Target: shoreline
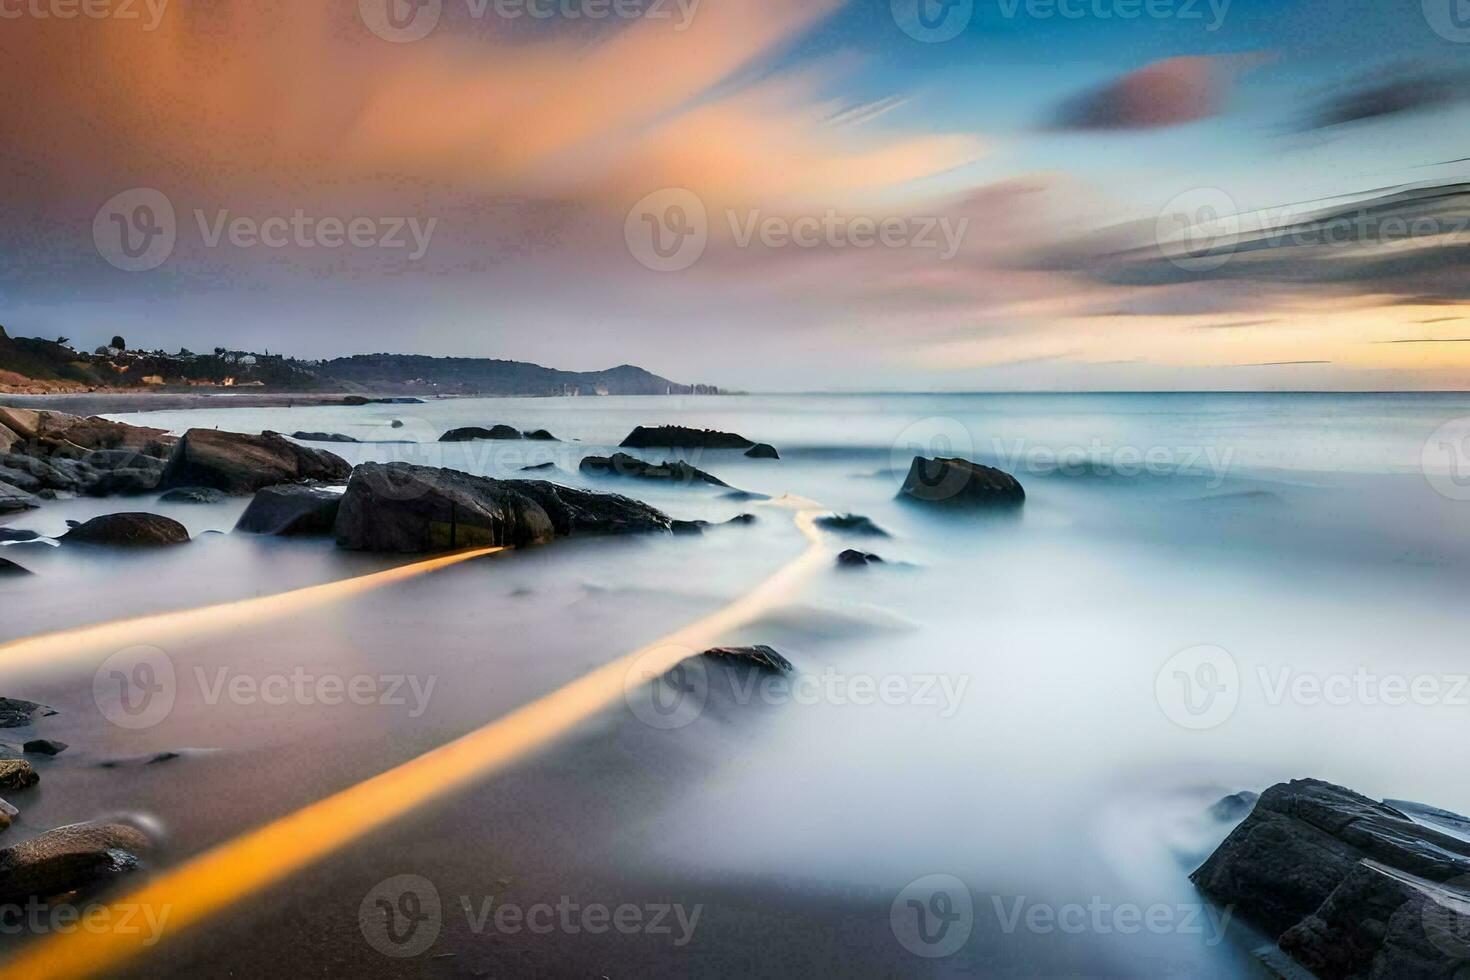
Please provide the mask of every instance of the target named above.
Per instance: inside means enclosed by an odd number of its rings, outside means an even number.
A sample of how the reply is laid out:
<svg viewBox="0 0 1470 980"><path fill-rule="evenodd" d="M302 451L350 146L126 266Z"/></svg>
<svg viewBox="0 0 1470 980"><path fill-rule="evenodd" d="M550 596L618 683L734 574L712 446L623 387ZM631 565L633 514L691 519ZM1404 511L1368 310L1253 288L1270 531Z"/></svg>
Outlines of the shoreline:
<svg viewBox="0 0 1470 980"><path fill-rule="evenodd" d="M355 405L354 399L366 398L371 400L407 397L381 394L268 392L231 394L220 393L86 392L79 393L27 394L0 394L0 406L89 416L214 408L267 408L328 405Z"/></svg>

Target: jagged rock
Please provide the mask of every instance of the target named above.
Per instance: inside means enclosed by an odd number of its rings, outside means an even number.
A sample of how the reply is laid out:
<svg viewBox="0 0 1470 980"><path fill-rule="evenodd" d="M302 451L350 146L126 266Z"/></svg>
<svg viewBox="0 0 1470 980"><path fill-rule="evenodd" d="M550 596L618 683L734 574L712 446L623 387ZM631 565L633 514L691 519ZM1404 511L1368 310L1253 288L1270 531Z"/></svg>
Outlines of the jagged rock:
<svg viewBox="0 0 1470 980"><path fill-rule="evenodd" d="M34 716L49 717L56 714L55 710L47 706L25 700L0 697L0 728L11 728L28 726L33 723Z"/></svg>
<svg viewBox="0 0 1470 980"><path fill-rule="evenodd" d="M691 484L700 483L723 487L729 486L717 478L682 461L670 461L660 464L653 464L624 453L617 453L610 457L590 456L583 459L580 464L581 471L593 476L620 476Z"/></svg>
<svg viewBox="0 0 1470 980"><path fill-rule="evenodd" d="M22 749L25 753L52 756L58 755L69 747L68 743L46 739L35 739L24 742Z"/></svg>
<svg viewBox="0 0 1470 980"><path fill-rule="evenodd" d="M819 516L815 522L821 527L834 532L862 536L889 537L888 533L865 516L850 514Z"/></svg>
<svg viewBox="0 0 1470 980"><path fill-rule="evenodd" d="M160 485L161 490L182 487L208 487L232 494L248 494L267 486L310 481L339 483L348 477L352 469L346 461L329 452L299 445L278 435L255 436L208 429L190 429L179 442L169 460Z"/></svg>
<svg viewBox="0 0 1470 980"><path fill-rule="evenodd" d="M333 532L342 497L340 493L299 485L283 485L259 490L235 526L235 530L241 532L284 536L303 535L327 535Z"/></svg>
<svg viewBox="0 0 1470 980"><path fill-rule="evenodd" d="M619 444L623 448L677 448L748 449L755 445L752 441L737 434L675 426L644 427L639 425Z"/></svg>
<svg viewBox="0 0 1470 980"><path fill-rule="evenodd" d="M118 823L85 823L60 827L0 851L0 903L21 904L33 898L42 900L96 884L138 867L139 855L151 847L147 835L135 827Z"/></svg>
<svg viewBox="0 0 1470 980"><path fill-rule="evenodd" d="M5 482L0 481L0 514L11 513L32 508L40 506L33 494L19 489Z"/></svg>
<svg viewBox="0 0 1470 980"><path fill-rule="evenodd" d="M758 443L744 453L745 457L760 459L780 459L779 453L773 446L763 443Z"/></svg>
<svg viewBox="0 0 1470 980"><path fill-rule="evenodd" d="M763 645L744 647L718 647L704 651L703 656L718 660L723 660L746 665L752 664L763 670L780 674L787 674L793 671L794 667L786 658L769 646Z"/></svg>
<svg viewBox="0 0 1470 980"><path fill-rule="evenodd" d="M986 506L1013 507L1024 503L1025 493L1021 485L1013 476L1000 470L957 458L936 458L916 457L900 491L900 498L935 504L963 506Z"/></svg>
<svg viewBox="0 0 1470 980"><path fill-rule="evenodd" d="M52 459L9 453L0 456L0 479L22 490L33 493L46 489L62 491L75 491L83 483L95 478L99 473L90 466L78 460Z"/></svg>
<svg viewBox="0 0 1470 980"><path fill-rule="evenodd" d="M462 442L482 440L519 440L523 438L522 433L511 426L505 425L496 425L488 429L480 427L466 427L454 429L447 432L440 438L439 442Z"/></svg>
<svg viewBox="0 0 1470 980"><path fill-rule="evenodd" d="M0 558L0 578L11 577L30 576L33 572L14 562L4 558Z"/></svg>
<svg viewBox="0 0 1470 980"><path fill-rule="evenodd" d="M528 440L541 441L560 441L555 436L545 429L536 429L538 430L527 431L523 433L524 438Z"/></svg>
<svg viewBox="0 0 1470 980"><path fill-rule="evenodd" d="M13 791L26 789L39 783L40 777L28 761L15 759L0 760L0 789Z"/></svg>
<svg viewBox="0 0 1470 980"><path fill-rule="evenodd" d="M878 555L864 552L853 549L849 549L841 552L837 557L837 563L842 566L851 567L858 567L881 563L883 559Z"/></svg>
<svg viewBox="0 0 1470 980"><path fill-rule="evenodd" d="M120 513L94 518L67 532L62 538L63 542L138 547L168 546L186 543L190 540L186 527L172 519L148 513Z"/></svg>
<svg viewBox="0 0 1470 980"><path fill-rule="evenodd" d="M320 432L309 432L299 431L292 433L291 437L297 440L311 442L346 443L357 443L361 440L346 435L340 434Z"/></svg>
<svg viewBox="0 0 1470 980"><path fill-rule="evenodd" d="M164 430L120 423L94 417L87 418L56 412L0 407L0 424L23 439L31 455L69 455L80 458L89 450L110 449L134 450L150 456L161 457L167 456L175 439Z"/></svg>
<svg viewBox="0 0 1470 980"><path fill-rule="evenodd" d="M555 536L579 533L621 533L669 530L670 518L643 503L619 496L572 489L541 481L503 481L447 470L400 463L368 463L354 470L338 514L334 532L340 546L354 550L421 552L473 546L524 546L546 543Z"/></svg>
<svg viewBox="0 0 1470 980"><path fill-rule="evenodd" d="M1466 818L1424 807L1415 820L1399 809L1325 782L1309 779L1274 785L1191 878L1206 895L1234 909L1237 915L1266 932L1295 961L1322 978L1352 977L1449 976L1470 953L1470 844L1452 831L1467 824Z"/></svg>
<svg viewBox="0 0 1470 980"><path fill-rule="evenodd" d="M164 492L159 498L159 502L170 503L209 504L219 503L227 496L219 490L201 487L179 487Z"/></svg>

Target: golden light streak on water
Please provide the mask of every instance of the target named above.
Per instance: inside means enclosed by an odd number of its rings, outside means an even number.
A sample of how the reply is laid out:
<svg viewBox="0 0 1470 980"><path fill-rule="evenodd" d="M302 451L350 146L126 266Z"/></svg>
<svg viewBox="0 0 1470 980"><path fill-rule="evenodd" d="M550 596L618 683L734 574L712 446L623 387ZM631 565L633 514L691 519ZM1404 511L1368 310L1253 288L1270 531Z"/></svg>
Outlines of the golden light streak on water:
<svg viewBox="0 0 1470 980"><path fill-rule="evenodd" d="M429 801L460 789L544 746L623 697L630 670L655 677L688 657L691 651L712 646L726 633L788 602L807 578L831 561L813 521L822 511L804 510L794 519L810 545L801 555L728 606L641 649L617 659L479 729L405 763L214 848L110 903L110 921L120 921L123 908L152 911L155 918L164 918L163 939L294 873ZM148 950L149 929L134 933L81 931L46 936L3 967L5 977L83 977L113 967Z"/></svg>
<svg viewBox="0 0 1470 980"><path fill-rule="evenodd" d="M0 645L0 668L10 675L29 668L51 666L96 650L112 650L138 643L140 638L181 633L196 636L253 626L423 575L433 571L505 550L501 547L487 547L458 552L365 575L276 594L189 609L130 618L29 637Z"/></svg>

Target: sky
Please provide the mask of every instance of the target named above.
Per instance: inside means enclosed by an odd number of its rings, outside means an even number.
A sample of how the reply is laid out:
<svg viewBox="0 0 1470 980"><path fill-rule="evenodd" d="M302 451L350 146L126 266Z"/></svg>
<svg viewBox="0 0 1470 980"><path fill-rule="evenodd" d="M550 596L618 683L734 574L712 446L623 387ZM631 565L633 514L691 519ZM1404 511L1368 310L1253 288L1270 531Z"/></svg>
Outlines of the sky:
<svg viewBox="0 0 1470 980"><path fill-rule="evenodd" d="M761 0L0 0L0 52L12 75L11 97L0 103L0 321L13 336L66 336L88 348L122 333L134 347L267 350L307 358L376 351L511 358L582 371L632 362L675 380L749 390L1463 389L1470 386L1470 162L1470 0Z"/></svg>

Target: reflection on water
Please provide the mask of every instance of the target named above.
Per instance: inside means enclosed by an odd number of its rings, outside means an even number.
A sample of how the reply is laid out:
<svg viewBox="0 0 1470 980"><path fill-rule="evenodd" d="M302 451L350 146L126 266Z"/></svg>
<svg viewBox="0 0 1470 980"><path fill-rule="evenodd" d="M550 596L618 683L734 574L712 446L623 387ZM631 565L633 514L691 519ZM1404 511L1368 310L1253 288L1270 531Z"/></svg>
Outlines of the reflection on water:
<svg viewBox="0 0 1470 980"><path fill-rule="evenodd" d="M1320 776L1368 793L1470 809L1470 783L1446 752L1464 729L1462 588L1470 558L1462 503L1438 493L1421 471L1431 433L1470 410L1463 396L933 396L459 400L416 405L151 413L124 419L162 426L323 431L424 443L330 446L352 461L402 458L506 477L543 460L558 468L535 476L639 495L680 519L758 518L691 538L577 541L465 563L299 614L161 642L180 680L172 710L154 726L132 730L111 723L92 695L92 665L60 664L14 677L0 694L43 700L62 711L40 729L75 746L46 767L45 786L12 836L122 807L157 813L172 829L167 864L428 751L732 601L805 547L789 511L707 489L584 480L575 468L583 453L604 452L636 424L674 423L730 429L779 447L779 463L708 450L685 456L743 491L798 495L876 520L892 537L828 540L880 553L884 566L821 573L786 604L720 639L773 645L797 666L797 679L782 688L711 670L700 707L685 724L661 728L622 706L583 727L573 739L453 805L409 816L394 834L417 873L444 876L509 868L555 892L570 880L724 883L732 895L754 879L764 899L707 919L686 963L761 924L768 942L747 949L749 972L774 972L793 948L825 949L824 940L770 924L783 902L809 909L811 882L892 894L926 874L958 877L973 895L973 936L950 957L913 957L885 929L868 930L855 972L1240 975L1240 947L1191 930L1039 932L1013 914L1031 907L1197 905L1186 873L1229 827L1202 814L1220 795L1294 776ZM246 598L379 571L397 561L338 552L328 544L206 534L186 549L147 557L19 544L2 551L41 573L0 585L5 639L131 616ZM916 449L992 461L1018 474L1029 497L1019 520L986 521L899 505L892 498ZM261 681L295 674L434 680L429 698L329 704L313 694L263 699ZM403 868L371 848L300 874L298 895L349 894ZM436 444L446 428L499 423L552 430L561 444ZM65 500L11 522L52 534L118 502ZM195 533L230 530L243 502L168 509ZM95 762L184 748L220 750L155 766L100 770ZM323 910L311 943L362 945L354 924ZM204 935L158 961L179 968L212 947ZM1395 678L1439 694L1415 702L1396 697ZM429 838L485 851L479 859L426 845ZM393 966L369 951L361 969L388 974ZM256 696L231 696L235 677L257 685Z"/></svg>

